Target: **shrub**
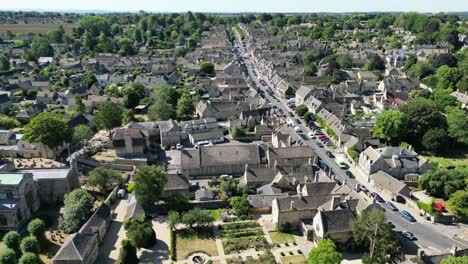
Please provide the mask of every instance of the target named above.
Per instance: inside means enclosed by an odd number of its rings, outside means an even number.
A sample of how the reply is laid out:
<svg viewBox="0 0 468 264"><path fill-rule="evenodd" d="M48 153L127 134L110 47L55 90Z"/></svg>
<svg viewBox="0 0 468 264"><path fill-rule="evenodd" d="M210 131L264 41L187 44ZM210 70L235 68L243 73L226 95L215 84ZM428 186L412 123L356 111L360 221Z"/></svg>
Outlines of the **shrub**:
<svg viewBox="0 0 468 264"><path fill-rule="evenodd" d="M17 262L17 258L16 254L14 250L10 248L5 248L0 254L0 263L3 264L16 264Z"/></svg>
<svg viewBox="0 0 468 264"><path fill-rule="evenodd" d="M121 247L118 260L117 260L116 264L137 264L138 262L137 251L135 247L132 242L128 239L124 239L121 243Z"/></svg>
<svg viewBox="0 0 468 264"><path fill-rule="evenodd" d="M21 242L20 248L23 253L26 253L31 252L29 253L39 254L40 250L40 246L38 241L36 237L32 236L27 236L29 237L25 237Z"/></svg>
<svg viewBox="0 0 468 264"><path fill-rule="evenodd" d="M131 193L132 193L134 188L135 184L134 182L130 183L129 182L127 189L128 192Z"/></svg>
<svg viewBox="0 0 468 264"><path fill-rule="evenodd" d="M21 254L20 243L20 238L19 234L15 231L10 231L4 235L3 240L2 240L6 247L11 249L15 251L17 257L19 257Z"/></svg>
<svg viewBox="0 0 468 264"><path fill-rule="evenodd" d="M169 230L170 238L170 257L172 261L176 261L176 240L175 233L173 229L174 228L170 228Z"/></svg>
<svg viewBox="0 0 468 264"><path fill-rule="evenodd" d="M30 235L36 237L40 244L43 246L46 240L45 236L45 232L46 230L44 221L42 221L42 220L37 218L30 221L27 227L27 229Z"/></svg>
<svg viewBox="0 0 468 264"><path fill-rule="evenodd" d="M41 263L40 259L39 258L36 254L29 252L24 254L23 255L19 260L19 264L37 264Z"/></svg>
<svg viewBox="0 0 468 264"><path fill-rule="evenodd" d="M128 228L127 233L127 237L132 240L136 247L139 248L144 248L152 246L156 241L156 235L151 225L138 221L134 221Z"/></svg>

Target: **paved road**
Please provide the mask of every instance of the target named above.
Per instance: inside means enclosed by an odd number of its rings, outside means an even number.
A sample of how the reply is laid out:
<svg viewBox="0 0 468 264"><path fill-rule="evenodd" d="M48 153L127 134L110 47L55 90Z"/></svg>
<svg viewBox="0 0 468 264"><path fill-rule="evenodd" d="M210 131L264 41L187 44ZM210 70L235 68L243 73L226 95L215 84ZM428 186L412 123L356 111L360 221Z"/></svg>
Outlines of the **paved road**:
<svg viewBox="0 0 468 264"><path fill-rule="evenodd" d="M459 246L466 247L443 234L437 231L432 224L418 217L418 222L412 224L401 217L398 210L395 212L386 210L386 216L395 226L394 231L400 231L407 230L411 232L416 236L417 240L413 242L407 242L405 249L407 254L417 254L417 246L425 248L434 253L448 251L454 244ZM302 124L298 124L302 131L301 136L304 140L317 154L327 165L332 170L335 179L338 179L346 184L349 188L355 188L358 183L366 186L370 189L372 189L359 174L356 168L351 165L350 169L357 178L351 179L345 175L345 171L339 168L334 159L327 156L325 152L328 150L335 152L325 146L322 148L318 147L315 139L308 139L307 134L310 130ZM287 101L283 99L278 99L274 94L270 95L268 86L262 85L259 81L259 77L254 74L254 66L251 59L244 60L247 71L250 77L260 89L264 91L265 97L272 105L281 110L287 115L290 111L286 105ZM240 39L236 38L239 49L241 54L250 53L250 51L240 45ZM370 201L372 200L364 194L361 194ZM397 207L401 207L401 205L394 203ZM291 118L297 118L295 115Z"/></svg>

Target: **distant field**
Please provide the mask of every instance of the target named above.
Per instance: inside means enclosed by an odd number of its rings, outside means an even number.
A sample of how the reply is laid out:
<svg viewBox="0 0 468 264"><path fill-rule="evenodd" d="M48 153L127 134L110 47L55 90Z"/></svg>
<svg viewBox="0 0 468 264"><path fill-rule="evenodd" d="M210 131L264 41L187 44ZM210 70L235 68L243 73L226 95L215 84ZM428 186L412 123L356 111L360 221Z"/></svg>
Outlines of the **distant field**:
<svg viewBox="0 0 468 264"><path fill-rule="evenodd" d="M8 31L10 31L13 33L46 33L51 30L59 28L60 25L62 25L64 29L66 32L70 32L75 26L76 28L76 24L70 23L62 24L54 24L50 23L48 24L0 24L0 33L4 33Z"/></svg>

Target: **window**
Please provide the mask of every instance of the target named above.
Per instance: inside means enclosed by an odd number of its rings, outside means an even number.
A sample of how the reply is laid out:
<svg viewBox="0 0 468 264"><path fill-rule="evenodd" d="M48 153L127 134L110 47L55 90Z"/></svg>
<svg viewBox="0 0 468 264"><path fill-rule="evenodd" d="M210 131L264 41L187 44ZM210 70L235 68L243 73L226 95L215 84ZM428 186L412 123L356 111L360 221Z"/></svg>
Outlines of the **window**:
<svg viewBox="0 0 468 264"><path fill-rule="evenodd" d="M6 193L7 199L14 199L14 196L12 191L7 191Z"/></svg>
<svg viewBox="0 0 468 264"><path fill-rule="evenodd" d="M0 215L0 226L7 226L8 222L7 224L7 220L5 216L4 215Z"/></svg>

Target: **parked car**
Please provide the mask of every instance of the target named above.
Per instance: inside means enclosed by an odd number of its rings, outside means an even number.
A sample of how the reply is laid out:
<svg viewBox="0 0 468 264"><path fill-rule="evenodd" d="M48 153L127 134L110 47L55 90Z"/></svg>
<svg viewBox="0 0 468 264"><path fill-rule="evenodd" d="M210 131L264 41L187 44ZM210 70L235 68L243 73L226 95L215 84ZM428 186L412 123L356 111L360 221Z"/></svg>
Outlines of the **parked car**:
<svg viewBox="0 0 468 264"><path fill-rule="evenodd" d="M312 139L315 139L315 137L313 133L312 132L308 132L308 137Z"/></svg>
<svg viewBox="0 0 468 264"><path fill-rule="evenodd" d="M182 145L178 143L176 145L176 149L178 150L182 150L183 149L183 145Z"/></svg>
<svg viewBox="0 0 468 264"><path fill-rule="evenodd" d="M317 141L316 143L318 147L323 148L324 147L322 143L321 145L321 143Z"/></svg>
<svg viewBox="0 0 468 264"><path fill-rule="evenodd" d="M395 226L390 220L386 220L385 223L386 224L392 228L396 227Z"/></svg>
<svg viewBox="0 0 468 264"><path fill-rule="evenodd" d="M445 206L443 204L439 203L434 203L434 209L435 209L441 212L445 211Z"/></svg>
<svg viewBox="0 0 468 264"><path fill-rule="evenodd" d="M297 126L294 126L294 131L297 132L302 132L301 128Z"/></svg>
<svg viewBox="0 0 468 264"><path fill-rule="evenodd" d="M391 210L394 211L398 211L398 208L392 203L388 201L386 202L385 203L385 207L386 207Z"/></svg>
<svg viewBox="0 0 468 264"><path fill-rule="evenodd" d="M369 191L364 185L358 184L356 186L356 191L360 192L361 191L365 193L369 192Z"/></svg>
<svg viewBox="0 0 468 264"><path fill-rule="evenodd" d="M371 198L372 198L381 203L385 202L383 198L378 194L374 192L373 192L370 194Z"/></svg>
<svg viewBox="0 0 468 264"><path fill-rule="evenodd" d="M340 181L342 180L336 179L335 180L336 182L340 187L343 183Z"/></svg>
<svg viewBox="0 0 468 264"><path fill-rule="evenodd" d="M402 231L401 234L403 237L411 241L415 239L415 238L414 234L408 231Z"/></svg>
<svg viewBox="0 0 468 264"><path fill-rule="evenodd" d="M408 212L403 210L403 211L400 212L401 217L402 217L410 222L416 222L416 219Z"/></svg>
<svg viewBox="0 0 468 264"><path fill-rule="evenodd" d="M334 158L335 157L331 151L326 151L326 155L331 158Z"/></svg>
<svg viewBox="0 0 468 264"><path fill-rule="evenodd" d="M350 178L354 178L354 175L348 170L346 171L345 172L346 176L348 176Z"/></svg>

